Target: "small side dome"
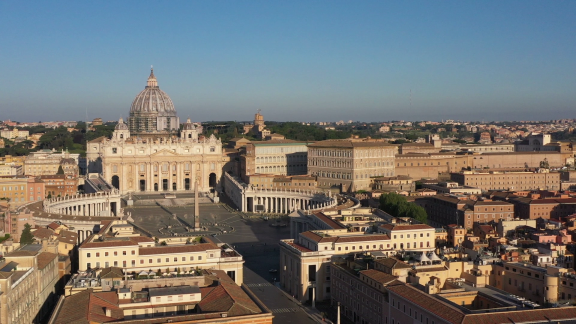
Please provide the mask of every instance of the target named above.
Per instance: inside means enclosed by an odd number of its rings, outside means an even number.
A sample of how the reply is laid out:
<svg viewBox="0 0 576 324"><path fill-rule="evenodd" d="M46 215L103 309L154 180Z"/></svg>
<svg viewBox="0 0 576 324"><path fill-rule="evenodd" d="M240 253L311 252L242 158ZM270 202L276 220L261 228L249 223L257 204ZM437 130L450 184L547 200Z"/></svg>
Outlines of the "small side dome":
<svg viewBox="0 0 576 324"><path fill-rule="evenodd" d="M115 125L115 130L128 130L128 126L124 123L123 118L120 118L116 126Z"/></svg>
<svg viewBox="0 0 576 324"><path fill-rule="evenodd" d="M191 119L189 117L186 122L183 126L183 130L195 130L195 128L194 124L191 123Z"/></svg>

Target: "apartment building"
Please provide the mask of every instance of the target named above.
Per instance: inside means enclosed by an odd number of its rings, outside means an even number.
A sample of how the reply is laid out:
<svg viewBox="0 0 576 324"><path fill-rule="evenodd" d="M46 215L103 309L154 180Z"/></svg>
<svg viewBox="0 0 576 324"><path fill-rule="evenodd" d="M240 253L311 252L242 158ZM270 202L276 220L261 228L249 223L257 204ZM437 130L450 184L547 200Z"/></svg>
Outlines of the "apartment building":
<svg viewBox="0 0 576 324"><path fill-rule="evenodd" d="M272 324L273 315L254 295L245 285L241 287L237 284L221 270L203 270L194 275L174 276L147 278L132 278L128 281L120 268L106 268L98 273L84 274L72 278L68 286L74 286L77 291L61 299L48 323L53 324L82 323L207 323L247 324L251 323ZM79 309L85 310L79 313Z"/></svg>
<svg viewBox="0 0 576 324"><path fill-rule="evenodd" d="M513 203L515 207L515 216L522 219L536 219L540 218L549 219L559 219L576 213L576 198L567 197L563 198L556 197L544 198L518 197L509 199L509 202Z"/></svg>
<svg viewBox="0 0 576 324"><path fill-rule="evenodd" d="M556 172L534 173L536 172L487 172L483 173L467 171L468 172L450 173L451 180L457 182L461 185L479 188L485 191L490 190L509 190L514 191L544 189L549 190L560 190L561 186L560 173Z"/></svg>
<svg viewBox="0 0 576 324"><path fill-rule="evenodd" d="M35 177L15 176L0 176L0 198L9 199L11 207L17 207L30 202L44 200L45 186L44 182Z"/></svg>
<svg viewBox="0 0 576 324"><path fill-rule="evenodd" d="M64 151L60 152L49 150L42 150L37 152L31 152L26 158L24 162L24 174L32 176L51 175L57 174L60 166L65 167L67 172L76 172L76 174L69 174L78 177L78 167L79 154L72 154ZM74 164L76 167L74 170Z"/></svg>
<svg viewBox="0 0 576 324"><path fill-rule="evenodd" d="M287 291L301 301L324 300L330 298L331 291L330 262L338 258L343 258L358 253L376 253L383 256L393 255L400 251L417 254L433 250L435 246L435 229L426 225L409 225L392 224L379 227L379 233L369 234L362 232L347 232L346 227L335 229L308 231L299 234L296 239L280 240L280 284Z"/></svg>
<svg viewBox="0 0 576 324"><path fill-rule="evenodd" d="M244 181L248 182L247 177L257 174L288 175L286 176L297 175L305 175L307 172L307 145L311 142L304 142L289 140L273 140L269 141L255 141L246 143L245 148L245 154L241 156L240 160L241 168L241 176Z"/></svg>
<svg viewBox="0 0 576 324"><path fill-rule="evenodd" d="M23 175L23 169L22 165L20 165L13 163L0 163L0 176L12 176Z"/></svg>
<svg viewBox="0 0 576 324"><path fill-rule="evenodd" d="M424 224L390 223L392 224L382 224L377 227L378 232L386 235L391 238L392 246L392 250L402 250L408 252L425 252L435 248L435 228Z"/></svg>
<svg viewBox="0 0 576 324"><path fill-rule="evenodd" d="M404 154L397 154L395 158L395 171L397 175L402 175L410 177L414 179L431 178L437 178L440 173L457 172L470 166L472 160L472 156L468 154L444 153L406 153Z"/></svg>
<svg viewBox="0 0 576 324"><path fill-rule="evenodd" d="M503 201L479 200L473 200L466 196L446 195L436 195L438 196L420 197L415 198L414 203L423 207L426 211L428 216L428 220L436 226L445 226L453 224L460 225L467 229L472 229L474 222L496 222L502 220L514 219L514 204Z"/></svg>
<svg viewBox="0 0 576 324"><path fill-rule="evenodd" d="M78 185L79 181L78 177L73 176L64 174L54 174L50 175L42 175L38 178L43 181L45 185L45 193L46 197L62 197L74 195L78 192Z"/></svg>
<svg viewBox="0 0 576 324"><path fill-rule="evenodd" d="M0 137L12 140L15 139L19 138L23 138L25 139L29 137L29 131L27 130L23 130L17 129L16 127L11 130L7 129L0 130Z"/></svg>
<svg viewBox="0 0 576 324"><path fill-rule="evenodd" d="M0 288L2 292L0 296L0 323L15 324L43 323L56 303L55 287L59 279L58 262L58 256L51 247L46 248L41 245L27 245L13 252L5 254L3 259L0 263Z"/></svg>
<svg viewBox="0 0 576 324"><path fill-rule="evenodd" d="M112 267L120 267L129 272L139 273L141 271L153 271L169 269L175 271L190 271L197 268L223 270L238 284L242 284L243 276L243 257L229 246L224 244L216 244L208 238L202 238L200 243L192 244L172 244L166 245L156 244L152 238L142 236L135 232L133 226L124 221L116 220L105 225L98 234L93 234L80 245L78 249L80 271Z"/></svg>
<svg viewBox="0 0 576 324"><path fill-rule="evenodd" d="M398 277L373 269L355 271L352 269L361 269L360 265L349 261L346 263L331 263L332 293L332 300L340 302L341 312L342 316L348 318L356 323L361 322L379 324L387 323L389 318L388 295L386 288L387 285L396 281Z"/></svg>
<svg viewBox="0 0 576 324"><path fill-rule="evenodd" d="M330 265L332 284L331 304L340 304L342 316L355 323L388 323L392 324L415 323L441 324L448 323L547 323L551 322L568 323L576 316L576 307L540 308L544 301L563 303L574 300L574 285L576 278L575 272L551 266L547 268L529 266L515 262L502 262L482 264L482 260L471 266L461 262L443 262L438 265L418 265L414 267L406 265L392 274L394 265L403 262L389 258L367 263L361 258L334 262ZM408 282L403 282L405 270L409 270ZM446 278L442 280L433 274L439 272Z"/></svg>
<svg viewBox="0 0 576 324"><path fill-rule="evenodd" d="M370 140L362 140L349 139L345 140L327 140L318 142L308 145L308 174L318 177L318 186L324 188L339 187L344 191L370 190L371 180L372 177L391 177L395 175L394 157L397 151L397 146L382 141Z"/></svg>

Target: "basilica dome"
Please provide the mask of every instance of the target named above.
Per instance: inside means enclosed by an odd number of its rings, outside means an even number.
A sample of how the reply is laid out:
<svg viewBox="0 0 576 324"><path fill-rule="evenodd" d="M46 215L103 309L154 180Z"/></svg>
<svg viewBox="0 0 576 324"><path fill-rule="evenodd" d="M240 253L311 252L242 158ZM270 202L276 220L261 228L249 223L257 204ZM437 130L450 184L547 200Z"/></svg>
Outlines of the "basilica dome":
<svg viewBox="0 0 576 324"><path fill-rule="evenodd" d="M145 89L138 94L131 105L130 113L136 112L157 114L160 116L171 116L176 114L173 102L167 94L158 87L158 83L152 69Z"/></svg>
<svg viewBox="0 0 576 324"><path fill-rule="evenodd" d="M128 121L128 128L132 134L141 135L147 134L151 135L156 134L166 134L179 130L179 122L173 102L167 94L159 88L153 69L151 69L150 75L147 81L147 85L144 90L138 94L132 103L130 110Z"/></svg>

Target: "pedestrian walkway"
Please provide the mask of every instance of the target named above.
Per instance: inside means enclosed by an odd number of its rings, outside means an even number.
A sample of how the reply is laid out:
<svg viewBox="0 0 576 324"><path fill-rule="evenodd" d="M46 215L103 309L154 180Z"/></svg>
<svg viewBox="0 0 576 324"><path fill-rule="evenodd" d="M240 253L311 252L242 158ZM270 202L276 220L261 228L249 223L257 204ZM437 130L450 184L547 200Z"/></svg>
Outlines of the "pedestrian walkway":
<svg viewBox="0 0 576 324"><path fill-rule="evenodd" d="M298 308L281 308L277 309L271 309L271 312L274 313L286 313L297 312L298 310Z"/></svg>
<svg viewBox="0 0 576 324"><path fill-rule="evenodd" d="M275 285L271 285L273 284L266 282L262 282L264 283L251 283L245 284L246 286L250 288L261 287L272 287Z"/></svg>

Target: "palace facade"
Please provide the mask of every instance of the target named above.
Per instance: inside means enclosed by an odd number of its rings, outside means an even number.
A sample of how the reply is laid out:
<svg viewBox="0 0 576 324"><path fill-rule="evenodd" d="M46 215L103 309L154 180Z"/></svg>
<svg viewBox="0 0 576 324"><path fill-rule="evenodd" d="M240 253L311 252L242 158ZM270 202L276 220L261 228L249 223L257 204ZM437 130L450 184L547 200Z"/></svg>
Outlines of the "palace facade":
<svg viewBox="0 0 576 324"><path fill-rule="evenodd" d="M102 174L105 180L124 193L140 191L146 192L163 191L179 191L192 190L197 180L199 191L208 191L218 185L224 161L221 141L213 135L206 139L198 133L202 131L189 120L184 124L179 136L171 132L174 128L173 122L177 122L176 114L169 96L159 90L155 76L151 72L148 82L148 86L137 96L130 110L130 127L120 119L111 138L100 137L88 143L87 156L89 172ZM155 131L146 125L146 120L153 120L155 115L164 122L169 113L171 120L169 128L162 126L164 131ZM146 115L148 119L134 122L134 116ZM162 94L160 101L158 93Z"/></svg>

